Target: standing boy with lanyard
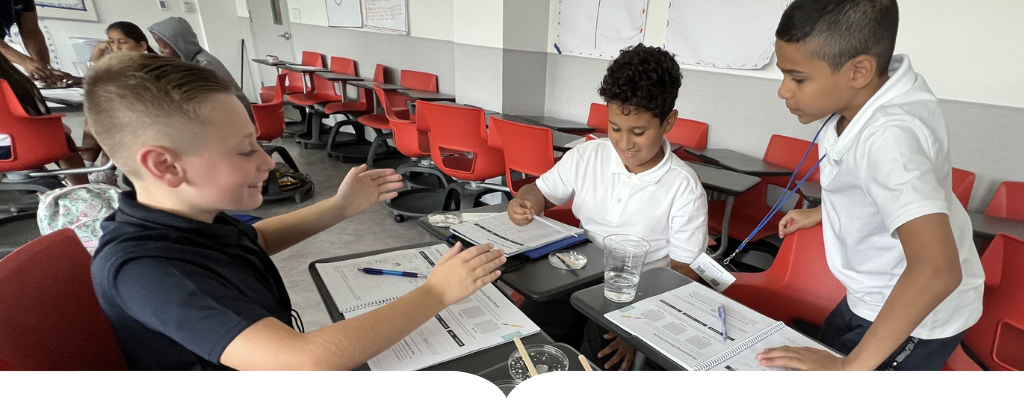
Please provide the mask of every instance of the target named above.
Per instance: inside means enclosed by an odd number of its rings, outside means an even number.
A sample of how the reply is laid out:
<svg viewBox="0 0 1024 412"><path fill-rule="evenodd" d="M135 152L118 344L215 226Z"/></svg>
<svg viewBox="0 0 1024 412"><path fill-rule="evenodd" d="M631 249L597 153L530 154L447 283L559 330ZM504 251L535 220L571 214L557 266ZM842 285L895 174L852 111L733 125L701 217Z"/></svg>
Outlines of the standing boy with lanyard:
<svg viewBox="0 0 1024 412"><path fill-rule="evenodd" d="M951 191L951 165L946 127L937 99L905 55L893 55L898 27L898 8L895 0L796 0L785 10L776 33L778 64L785 77L777 94L804 125L828 117L820 137L822 204L816 209L790 211L780 222L780 237L822 223L826 256L832 274L847 287L847 294L826 320L818 340L848 355L842 359L820 349L784 347L769 349L759 355L762 365L814 370L940 370L967 330L981 315L984 274L972 238L972 230L967 213Z"/></svg>

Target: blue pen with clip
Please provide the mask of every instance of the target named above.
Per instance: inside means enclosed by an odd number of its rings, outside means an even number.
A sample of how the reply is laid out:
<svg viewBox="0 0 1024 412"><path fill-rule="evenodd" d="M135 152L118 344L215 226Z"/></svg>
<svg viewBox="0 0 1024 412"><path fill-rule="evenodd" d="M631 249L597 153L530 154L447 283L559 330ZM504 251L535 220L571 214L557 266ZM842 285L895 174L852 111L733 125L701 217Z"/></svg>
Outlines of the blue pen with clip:
<svg viewBox="0 0 1024 412"><path fill-rule="evenodd" d="M359 270L366 274L375 275L387 275L407 277L416 278L425 276L418 274L420 273L394 270L383 269L373 268L360 268Z"/></svg>
<svg viewBox="0 0 1024 412"><path fill-rule="evenodd" d="M725 309L723 304L718 307L718 315L720 319L721 325L721 331L723 342L725 342L729 339L726 330L726 314Z"/></svg>

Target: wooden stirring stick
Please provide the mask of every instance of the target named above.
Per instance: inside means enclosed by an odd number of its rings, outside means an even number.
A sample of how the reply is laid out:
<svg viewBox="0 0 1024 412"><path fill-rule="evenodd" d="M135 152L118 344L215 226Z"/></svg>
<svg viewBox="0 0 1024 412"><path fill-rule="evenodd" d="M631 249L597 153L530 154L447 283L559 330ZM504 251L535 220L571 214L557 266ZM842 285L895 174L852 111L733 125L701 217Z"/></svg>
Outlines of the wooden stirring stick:
<svg viewBox="0 0 1024 412"><path fill-rule="evenodd" d="M586 371L593 371L588 361L584 355L580 354L579 359L583 366Z"/></svg>
<svg viewBox="0 0 1024 412"><path fill-rule="evenodd" d="M537 371L534 366L532 361L519 337L515 335L514 341L527 367L529 373L531 377L537 376Z"/></svg>

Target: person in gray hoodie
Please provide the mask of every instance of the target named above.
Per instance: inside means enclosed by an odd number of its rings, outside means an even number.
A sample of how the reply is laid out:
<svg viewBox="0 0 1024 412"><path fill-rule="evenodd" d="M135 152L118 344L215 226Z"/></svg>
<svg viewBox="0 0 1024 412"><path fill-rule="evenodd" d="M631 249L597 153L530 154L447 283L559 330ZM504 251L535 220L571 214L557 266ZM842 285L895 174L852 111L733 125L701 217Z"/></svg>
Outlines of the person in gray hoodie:
<svg viewBox="0 0 1024 412"><path fill-rule="evenodd" d="M251 104L228 70L219 60L200 45L196 34L190 24L184 19L180 17L169 17L152 25L148 28L159 47L159 54L192 62L211 69L222 77L231 81L235 86L235 94L249 113L250 119L253 119Z"/></svg>

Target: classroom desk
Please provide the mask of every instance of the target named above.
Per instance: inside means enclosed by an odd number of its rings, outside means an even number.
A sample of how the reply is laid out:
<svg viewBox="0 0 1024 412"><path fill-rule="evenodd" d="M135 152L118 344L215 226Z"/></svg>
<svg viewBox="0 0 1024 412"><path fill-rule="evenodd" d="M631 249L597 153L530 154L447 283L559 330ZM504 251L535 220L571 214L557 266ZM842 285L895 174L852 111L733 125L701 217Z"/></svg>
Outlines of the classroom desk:
<svg viewBox="0 0 1024 412"><path fill-rule="evenodd" d="M726 195L726 202L722 225L722 235L716 250L710 256L714 258L721 257L724 253L729 241L728 233L731 214L736 197L760 182L761 178L731 171L704 164L693 162L686 162L700 178L702 186L710 190Z"/></svg>
<svg viewBox="0 0 1024 412"><path fill-rule="evenodd" d="M340 73L330 72L315 72L314 74L319 77L332 81L344 82L355 81L365 81L365 79L361 77L353 75Z"/></svg>
<svg viewBox="0 0 1024 412"><path fill-rule="evenodd" d="M628 303L615 303L604 297L604 285L598 285L572 293L570 301L575 308L599 325L607 329L628 342L637 350L636 363L642 364L645 357L649 357L653 361L667 370L686 370L649 344L626 331L603 316L608 313L642 300L683 286L693 281L688 278L668 268L654 268L641 273L636 295L633 301Z"/></svg>
<svg viewBox="0 0 1024 412"><path fill-rule="evenodd" d="M502 268L501 281L530 300L541 302L550 300L589 286L603 282L604 251L594 243L586 242L569 248L587 256L587 263L584 268L577 270L562 270L551 266L546 257L534 260L527 260L522 255L510 257L506 265L513 266L507 272ZM435 227L429 223L428 217L422 217L417 221L420 226L437 239L444 240L452 233L447 228ZM500 213L506 211L507 203L464 210L461 213Z"/></svg>
<svg viewBox="0 0 1024 412"><path fill-rule="evenodd" d="M402 89L397 91L399 93L416 100L431 101L456 101L456 96L435 92L408 89Z"/></svg>
<svg viewBox="0 0 1024 412"><path fill-rule="evenodd" d="M280 66L297 65L297 63L281 60L274 61L270 61L264 58L262 59L258 58L254 58L250 60L256 63L262 65L278 68L280 71Z"/></svg>
<svg viewBox="0 0 1024 412"><path fill-rule="evenodd" d="M756 176L788 176L792 174L792 171L763 161L759 159L728 149L705 149L683 148L686 152L707 162L735 172Z"/></svg>
<svg viewBox="0 0 1024 412"><path fill-rule="evenodd" d="M307 93L315 91L315 86L309 76L314 73L323 72L329 72L330 70L326 68L311 67L293 64L290 64L279 67L287 70L297 72L303 74L303 93Z"/></svg>
<svg viewBox="0 0 1024 412"><path fill-rule="evenodd" d="M454 359L423 369L430 371L457 371L480 375L492 381L511 379L508 375L507 366L504 366L504 376L501 372L502 365L506 365L510 355L517 350L514 342L510 341L503 344ZM337 322L344 320L344 316L339 311L315 264L348 260L399 250L428 246L437 242L423 243L317 260L309 264L309 271L312 279L332 321ZM578 360L579 353L569 346L562 344L557 344L542 331L521 339L524 345L537 344L544 344L555 345L565 353L569 359L570 371L582 371L583 367ZM356 370L370 370L366 363ZM596 366L591 366L596 370Z"/></svg>
<svg viewBox="0 0 1024 412"><path fill-rule="evenodd" d="M585 124L557 118L546 116L516 115L520 118L537 125L568 133L590 133L596 129Z"/></svg>
<svg viewBox="0 0 1024 412"><path fill-rule="evenodd" d="M1024 239L1024 222L1015 220L991 216L987 216L982 213L972 212L968 212L972 223L973 231L975 236L983 239L992 239L999 233L1005 233L1019 238Z"/></svg>
<svg viewBox="0 0 1024 412"><path fill-rule="evenodd" d="M369 81L353 81L348 83L349 85L369 90L373 100L373 106L375 113L377 108L382 106L374 90L374 86L379 86L384 91L398 91L407 89L401 86L392 84Z"/></svg>
<svg viewBox="0 0 1024 412"><path fill-rule="evenodd" d="M67 88L40 89L44 102L58 104L77 111L84 107L84 89L80 87L71 87Z"/></svg>

